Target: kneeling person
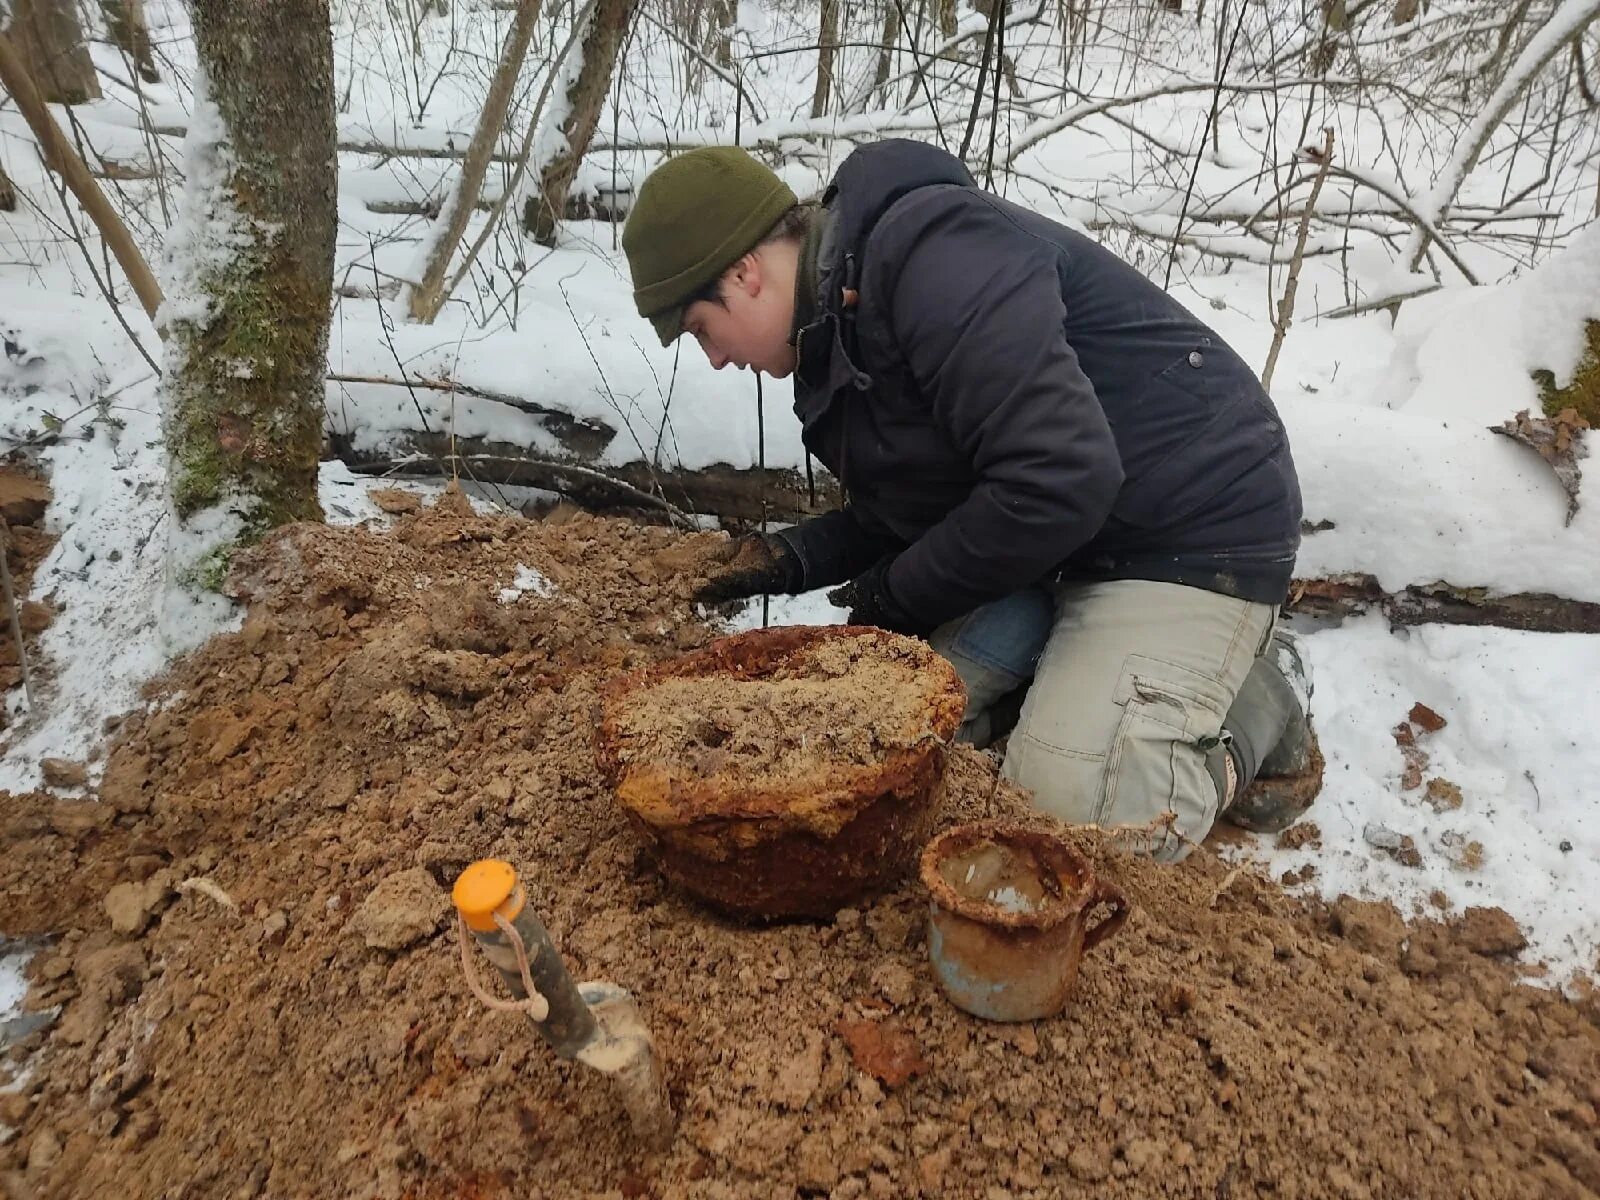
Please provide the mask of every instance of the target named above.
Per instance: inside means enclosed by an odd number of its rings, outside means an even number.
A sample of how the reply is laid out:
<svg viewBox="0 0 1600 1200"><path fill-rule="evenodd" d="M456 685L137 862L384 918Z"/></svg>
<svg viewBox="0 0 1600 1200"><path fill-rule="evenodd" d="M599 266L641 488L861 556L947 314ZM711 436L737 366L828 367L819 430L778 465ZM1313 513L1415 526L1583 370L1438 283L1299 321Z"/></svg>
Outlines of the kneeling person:
<svg viewBox="0 0 1600 1200"><path fill-rule="evenodd" d="M1057 818L1076 823L1145 825L1175 813L1177 832L1198 842L1221 813L1253 828L1281 828L1311 801L1321 769L1304 711L1308 685L1293 641L1275 626L1299 542L1301 499L1284 427L1252 371L1215 333L1132 268L1085 236L980 189L955 157L923 143L889 140L854 151L815 207L803 206L776 175L738 148L695 149L666 162L644 182L623 236L637 306L666 344L688 332L718 370L730 364L792 379L805 447L839 479L845 507L781 531L734 540L703 600L831 587L853 622L924 636L955 664L970 693L963 738L982 746L1010 729L1003 771ZM1159 853L1178 859L1188 847L1175 837Z"/></svg>

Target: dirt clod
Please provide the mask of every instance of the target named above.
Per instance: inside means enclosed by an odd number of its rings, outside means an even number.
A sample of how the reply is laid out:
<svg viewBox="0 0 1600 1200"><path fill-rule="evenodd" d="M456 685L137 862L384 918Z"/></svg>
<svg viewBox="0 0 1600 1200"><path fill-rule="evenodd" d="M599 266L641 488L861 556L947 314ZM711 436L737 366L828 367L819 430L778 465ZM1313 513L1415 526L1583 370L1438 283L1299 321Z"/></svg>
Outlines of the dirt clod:
<svg viewBox="0 0 1600 1200"><path fill-rule="evenodd" d="M890 1088L899 1088L914 1076L925 1073L929 1069L913 1036L903 1025L891 1020L841 1020L835 1024L835 1030L847 1045L856 1067Z"/></svg>
<svg viewBox="0 0 1600 1200"><path fill-rule="evenodd" d="M1425 798L1428 804L1437 812L1452 811L1461 808L1464 802L1463 794L1459 786L1441 777L1434 777L1427 780Z"/></svg>
<svg viewBox="0 0 1600 1200"><path fill-rule="evenodd" d="M1463 945L1474 953L1491 956L1515 954L1527 945L1526 938L1514 919L1499 907L1470 907L1452 924Z"/></svg>
<svg viewBox="0 0 1600 1200"><path fill-rule="evenodd" d="M390 951L401 950L432 934L445 917L448 906L444 893L427 870L417 867L391 875L383 879L357 908L351 922L351 928L368 947Z"/></svg>
<svg viewBox="0 0 1600 1200"><path fill-rule="evenodd" d="M86 786L88 781L88 771L84 764L63 758L47 757L40 760L40 768L46 786L63 789L74 789Z"/></svg>
<svg viewBox="0 0 1600 1200"><path fill-rule="evenodd" d="M1415 703L1408 713L1408 720L1414 725L1425 732L1434 733L1446 727L1447 720L1431 708L1419 701Z"/></svg>

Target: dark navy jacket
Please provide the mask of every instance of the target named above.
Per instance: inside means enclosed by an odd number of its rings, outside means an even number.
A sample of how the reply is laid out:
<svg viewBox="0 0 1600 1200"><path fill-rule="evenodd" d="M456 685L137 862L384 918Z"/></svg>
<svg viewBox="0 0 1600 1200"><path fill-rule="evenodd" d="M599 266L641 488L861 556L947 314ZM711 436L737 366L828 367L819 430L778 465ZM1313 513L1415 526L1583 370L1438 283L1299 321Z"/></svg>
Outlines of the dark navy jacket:
<svg viewBox="0 0 1600 1200"><path fill-rule="evenodd" d="M847 507L785 531L805 567L807 589L840 582L898 550L885 579L894 600L927 629L1029 584L1053 578L1166 580L1269 604L1284 600L1299 540L1300 494L1284 428L1254 373L1216 334L1144 276L1090 239L978 188L960 161L933 145L888 140L858 149L844 162L826 195L815 246L817 314L798 334L795 403L807 448L840 479Z"/></svg>

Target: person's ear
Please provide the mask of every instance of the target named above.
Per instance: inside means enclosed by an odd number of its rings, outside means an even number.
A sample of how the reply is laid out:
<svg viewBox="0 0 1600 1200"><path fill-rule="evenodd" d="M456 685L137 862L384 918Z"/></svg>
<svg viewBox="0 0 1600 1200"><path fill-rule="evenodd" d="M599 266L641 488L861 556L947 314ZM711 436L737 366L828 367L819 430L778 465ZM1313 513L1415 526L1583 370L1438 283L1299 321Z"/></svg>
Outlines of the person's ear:
<svg viewBox="0 0 1600 1200"><path fill-rule="evenodd" d="M763 278L759 256L754 251L745 255L733 265L731 276L732 284L750 298L755 298L761 291Z"/></svg>

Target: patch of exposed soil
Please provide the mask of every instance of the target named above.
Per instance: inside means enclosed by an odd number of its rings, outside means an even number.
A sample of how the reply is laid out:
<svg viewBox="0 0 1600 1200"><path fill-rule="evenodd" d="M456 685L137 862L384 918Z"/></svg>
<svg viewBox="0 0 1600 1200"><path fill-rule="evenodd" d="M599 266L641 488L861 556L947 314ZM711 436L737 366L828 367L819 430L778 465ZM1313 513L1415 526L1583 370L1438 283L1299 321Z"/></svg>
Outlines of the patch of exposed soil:
<svg viewBox="0 0 1600 1200"><path fill-rule="evenodd" d="M1090 833L1080 843L1138 906L1125 930L1086 959L1074 1005L1060 1018L1007 1029L970 1019L944 1002L924 960L924 897L914 883L827 923L744 929L712 917L663 885L600 783L593 756L599 689L609 676L708 638L685 607L689 588L647 560L678 535L583 517L552 526L445 509L402 516L394 535L304 527L283 532L245 565L249 620L178 669L153 710L126 723L95 805L30 795L0 799L0 933L54 935L32 964L31 1008L63 1007L55 1026L26 1040L34 1071L0 1107L16 1134L0 1148L0 1192L10 1196L792 1198L1109 1196L1582 1197L1600 1190L1600 1008L1518 983L1510 928L1493 915L1407 927L1387 905L1307 906L1201 852L1176 869L1131 859ZM443 894L462 865L484 854L511 858L576 975L609 978L633 991L659 1040L682 1123L668 1152L640 1153L603 1078L553 1060L519 1017L481 1011L463 983ZM983 816L1025 816L1026 804L976 752L954 753L943 824ZM539 570L560 592L496 601L521 564Z"/></svg>
<svg viewBox="0 0 1600 1200"><path fill-rule="evenodd" d="M47 604L26 599L35 572L57 540L41 528L51 494L48 485L29 469L17 464L0 465L0 541L4 546L18 607L18 616L24 636L25 649L31 649L34 637L47 628L54 614ZM0 693L21 685L23 674L8 614L0 597ZM5 712L0 709L0 729L5 725Z"/></svg>

